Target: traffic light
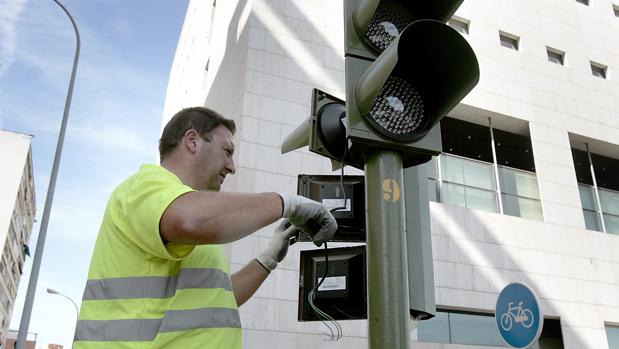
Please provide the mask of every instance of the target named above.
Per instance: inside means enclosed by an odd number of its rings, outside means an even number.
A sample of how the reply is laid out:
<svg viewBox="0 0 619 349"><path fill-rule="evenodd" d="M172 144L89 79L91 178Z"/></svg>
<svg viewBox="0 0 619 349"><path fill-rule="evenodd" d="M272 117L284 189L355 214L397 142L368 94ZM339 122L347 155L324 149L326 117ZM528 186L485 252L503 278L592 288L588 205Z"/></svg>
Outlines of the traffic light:
<svg viewBox="0 0 619 349"><path fill-rule="evenodd" d="M431 157L441 152L439 121L469 93L479 80L479 66L473 50L460 33L445 24L463 0L418 1L368 0L344 0L346 102L316 89L312 94L312 116L283 142L282 153L307 145L314 152L363 170L366 155L373 149L389 149L400 153L405 168L428 161Z"/></svg>
<svg viewBox="0 0 619 349"><path fill-rule="evenodd" d="M404 193L406 212L406 235L410 316L417 320L426 320L434 317L436 312L434 292L433 263L431 240L428 185L428 168L432 164L426 164L408 168L404 172ZM333 190L339 188L341 180L347 192L347 209L333 212L338 224L338 229L332 241L349 242L365 242L365 205L362 199L365 195L364 184L364 176L345 176L341 178L337 175L299 175L298 184L298 194L323 203L329 207L342 204L336 199ZM367 318L365 295L367 280L353 273L362 271L365 276L365 250L363 245L353 248L329 249L329 260L334 260L333 273L327 277L342 276L356 279L356 287L351 283L336 297L332 296L328 301L323 301L320 308L335 319L342 320L351 318L351 314L355 312L354 318ZM310 321L318 319L306 302L307 294L318 282L317 277L324 274L324 268L318 272L314 266L324 262L324 249L301 251L301 259L299 292L299 321ZM363 263L354 265L352 256L363 254ZM297 238L297 242L310 241L302 232ZM337 263L356 267L344 272ZM337 307L347 307L346 313L337 312Z"/></svg>
<svg viewBox="0 0 619 349"><path fill-rule="evenodd" d="M460 5L463 0L416 1L347 0L345 4L345 19L346 57L345 64L346 86L346 110L348 121L346 135L356 149L357 154L366 154L373 148L390 149L399 152L406 168L426 161L441 152L440 129L435 125L469 93L479 80L479 66L473 50L460 34L445 23Z"/></svg>
<svg viewBox="0 0 619 349"><path fill-rule="evenodd" d="M282 153L308 145L310 150L338 162L366 170L365 184L368 293L368 317L372 319L368 340L376 346L383 338L385 343L397 340L408 345L408 339L399 331L410 315L419 320L431 318L435 314L434 291L427 191L422 164L442 152L439 122L478 84L480 72L476 56L464 36L445 24L464 0L407 1L403 0L344 0L345 50L345 101L318 90L313 90L311 115L308 120L297 128L282 144ZM406 204L397 196L391 194L391 190L400 189L398 183L404 185ZM409 283L408 302L403 301L404 287L402 281L406 276ZM400 266L406 261L407 272L395 268L385 269L391 262ZM405 309L408 304L409 312L403 314L399 309ZM404 176L403 168L410 170Z"/></svg>

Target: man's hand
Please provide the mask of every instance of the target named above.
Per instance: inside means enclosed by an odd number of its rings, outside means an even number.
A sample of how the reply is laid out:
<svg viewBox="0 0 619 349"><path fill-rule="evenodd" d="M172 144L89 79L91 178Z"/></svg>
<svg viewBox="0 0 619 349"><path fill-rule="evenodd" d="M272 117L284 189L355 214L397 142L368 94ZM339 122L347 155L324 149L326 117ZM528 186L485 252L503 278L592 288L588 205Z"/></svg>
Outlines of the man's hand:
<svg viewBox="0 0 619 349"><path fill-rule="evenodd" d="M290 224L287 220L283 220L274 231L272 239L265 250L260 253L256 258L257 261L270 271L272 271L277 267L278 263L282 261L287 253L291 237L295 236L298 230L298 228Z"/></svg>
<svg viewBox="0 0 619 349"><path fill-rule="evenodd" d="M283 217L288 219L289 222L303 231L306 235L310 237L316 246L320 246L325 242L331 239L337 229L337 223L335 219L325 206L317 202L299 195L289 196L285 194L279 193L282 198L283 204Z"/></svg>

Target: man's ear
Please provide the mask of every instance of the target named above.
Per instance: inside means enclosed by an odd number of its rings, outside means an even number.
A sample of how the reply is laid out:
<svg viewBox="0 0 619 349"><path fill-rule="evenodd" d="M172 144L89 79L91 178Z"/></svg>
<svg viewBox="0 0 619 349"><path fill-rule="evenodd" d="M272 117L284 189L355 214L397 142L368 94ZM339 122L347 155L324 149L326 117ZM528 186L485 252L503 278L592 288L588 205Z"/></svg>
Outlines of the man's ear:
<svg viewBox="0 0 619 349"><path fill-rule="evenodd" d="M191 129L187 131L186 131L184 135L182 140L183 142L183 146L192 153L195 153L197 149L197 143L200 136L196 130L192 129Z"/></svg>

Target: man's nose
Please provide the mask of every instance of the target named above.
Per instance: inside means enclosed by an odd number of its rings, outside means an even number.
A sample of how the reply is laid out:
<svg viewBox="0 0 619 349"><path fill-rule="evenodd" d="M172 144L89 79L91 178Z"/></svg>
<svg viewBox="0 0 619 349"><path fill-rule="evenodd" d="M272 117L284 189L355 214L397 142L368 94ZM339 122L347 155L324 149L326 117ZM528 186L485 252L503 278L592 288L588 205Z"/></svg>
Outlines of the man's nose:
<svg viewBox="0 0 619 349"><path fill-rule="evenodd" d="M230 174L235 174L236 170L236 169L233 158L231 156L227 164L227 168Z"/></svg>

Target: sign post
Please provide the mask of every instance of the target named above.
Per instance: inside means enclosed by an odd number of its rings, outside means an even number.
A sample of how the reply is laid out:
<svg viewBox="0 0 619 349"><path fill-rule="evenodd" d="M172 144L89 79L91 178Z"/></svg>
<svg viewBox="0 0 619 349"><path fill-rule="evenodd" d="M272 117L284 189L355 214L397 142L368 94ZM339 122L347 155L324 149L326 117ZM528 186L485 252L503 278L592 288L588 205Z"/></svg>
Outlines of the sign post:
<svg viewBox="0 0 619 349"><path fill-rule="evenodd" d="M543 326L543 315L541 311L538 299L534 292L526 285L518 283L511 283L502 290L498 297L495 309L495 318L498 330L505 343L511 347L518 348L529 348L536 343L541 334Z"/></svg>

